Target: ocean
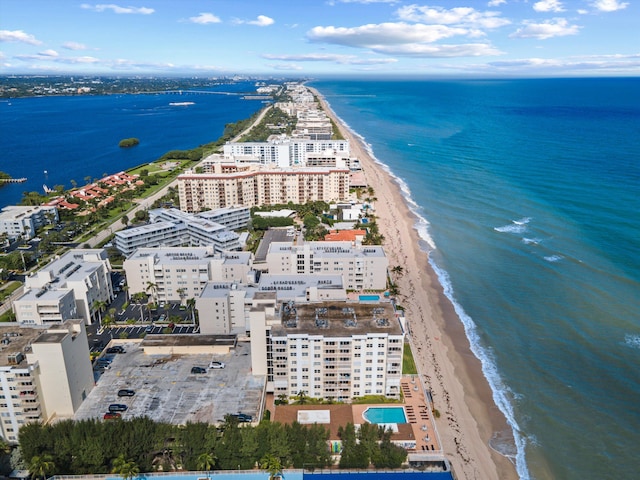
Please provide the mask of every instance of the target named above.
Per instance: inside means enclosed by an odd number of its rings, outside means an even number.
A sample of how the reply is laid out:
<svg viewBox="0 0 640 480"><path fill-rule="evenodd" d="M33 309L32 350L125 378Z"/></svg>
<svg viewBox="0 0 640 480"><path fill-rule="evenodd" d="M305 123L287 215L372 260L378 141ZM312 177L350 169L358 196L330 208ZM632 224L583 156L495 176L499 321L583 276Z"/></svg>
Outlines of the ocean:
<svg viewBox="0 0 640 480"><path fill-rule="evenodd" d="M86 178L95 179L156 160L170 150L189 149L217 140L222 134L226 124L247 118L264 106L259 101L242 99L240 92L255 92L254 82L242 82L219 85L205 89L212 92L226 92L231 94L142 94L132 95L32 97L0 100L0 171L8 173L14 178L27 177L26 183L11 184L0 187L0 207L19 203L25 191L44 193L43 184L53 189L57 184L71 189L73 179L79 187L87 183ZM119 148L118 141L134 136L140 140L140 145L130 148ZM190 105L169 105L188 101Z"/></svg>
<svg viewBox="0 0 640 480"><path fill-rule="evenodd" d="M516 467L521 479L582 479L637 478L640 464L640 296L640 78L617 78L613 79L560 79L448 81L315 81L311 84L325 96L335 113L368 144L375 157L394 174L419 220L416 226L447 296L451 299L492 388L495 401L510 422L517 444Z"/></svg>

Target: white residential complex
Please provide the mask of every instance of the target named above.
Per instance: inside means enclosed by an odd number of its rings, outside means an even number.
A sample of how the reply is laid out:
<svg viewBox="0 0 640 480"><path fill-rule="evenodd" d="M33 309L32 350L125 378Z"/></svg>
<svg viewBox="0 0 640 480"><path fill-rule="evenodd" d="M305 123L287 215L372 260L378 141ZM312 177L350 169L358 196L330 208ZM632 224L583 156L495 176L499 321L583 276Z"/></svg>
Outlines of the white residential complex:
<svg viewBox="0 0 640 480"><path fill-rule="evenodd" d="M33 422L46 422L54 419L71 418L93 387L94 381L86 332L82 321L72 321L48 328L38 327L28 327L11 324L0 326L0 333L3 339L0 354L0 433L6 442L12 444L17 443L19 430L22 425Z"/></svg>
<svg viewBox="0 0 640 480"><path fill-rule="evenodd" d="M252 254L248 252L231 252L215 253L211 247L189 247L181 248L140 248L124 261L123 268L126 274L130 294L142 292L150 294L154 299L164 301L183 301L187 299L199 297L206 284L213 281L222 282L249 282L251 274Z"/></svg>
<svg viewBox="0 0 640 480"><path fill-rule="evenodd" d="M349 169L345 167L318 167L310 168L300 167L276 168L253 164L234 163L215 164L216 173L182 174L178 178L180 209L187 212L191 212L235 206L247 206L283 204L290 202L297 204L303 204L309 201L337 201L349 199Z"/></svg>
<svg viewBox="0 0 640 480"><path fill-rule="evenodd" d="M402 361L404 333L391 303L329 302L306 303L284 302L275 307L254 308L251 312L251 331L252 369L254 374L268 376L267 390L277 395L294 396L302 391L311 397L347 401L353 398L368 395L382 395L399 398L402 372Z"/></svg>
<svg viewBox="0 0 640 480"><path fill-rule="evenodd" d="M111 279L111 267L106 251L102 249L72 249L25 279L25 293L12 303L17 322L27 325L61 323L69 319L82 318L87 325L96 321L98 307L102 302L110 303L114 297Z"/></svg>
<svg viewBox="0 0 640 480"><path fill-rule="evenodd" d="M349 290L384 290L386 287L388 260L382 246L366 246L358 244L353 245L348 241L339 241L335 242L307 242L302 245L294 245L290 242L274 242L270 244L266 259L267 268L270 274L337 274L343 276L345 288Z"/></svg>
<svg viewBox="0 0 640 480"><path fill-rule="evenodd" d="M333 156L335 165L335 156L344 157L349 157L350 149L348 140L313 140L294 138L283 136L278 136L265 142L229 142L224 145L224 157L231 160L254 159L265 165L274 164L282 168L292 166L306 166L308 158L314 155L324 154ZM207 170L207 158L202 163L205 173Z"/></svg>
<svg viewBox="0 0 640 480"><path fill-rule="evenodd" d="M7 233L8 238L12 240L21 237L29 239L35 237L37 229L45 225L57 223L58 219L57 207L47 206L8 206L3 208L0 214L0 233Z"/></svg>
<svg viewBox="0 0 640 480"><path fill-rule="evenodd" d="M186 246L212 246L217 253L226 250L239 250L241 247L239 235L229 229L237 229L246 227L250 219L250 212L248 207L236 207L204 212L194 215L175 209L157 209L149 211L150 223L142 226L116 232L114 236L114 246L125 255L129 255L139 248Z"/></svg>

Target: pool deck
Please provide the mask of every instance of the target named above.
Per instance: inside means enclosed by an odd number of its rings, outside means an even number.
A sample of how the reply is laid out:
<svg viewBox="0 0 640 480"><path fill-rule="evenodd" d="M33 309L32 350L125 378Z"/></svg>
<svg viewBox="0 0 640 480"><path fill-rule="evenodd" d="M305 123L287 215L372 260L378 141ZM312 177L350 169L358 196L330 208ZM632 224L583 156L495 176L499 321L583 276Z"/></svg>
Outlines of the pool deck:
<svg viewBox="0 0 640 480"><path fill-rule="evenodd" d="M375 404L291 405L275 406L273 402L273 396L269 395L267 401L267 407L272 413L271 420L289 424L297 420L297 412L301 410L330 410L330 423L326 425L330 430L330 438L335 441L339 438L337 434L338 427L351 423L358 425L366 422L363 416L364 411L372 407L404 407L408 423L397 424L398 431L392 436L392 440L408 444L415 443L415 447L406 449L411 456L428 458L444 454L435 427L435 422L418 376L406 376L401 378L401 387L404 403Z"/></svg>

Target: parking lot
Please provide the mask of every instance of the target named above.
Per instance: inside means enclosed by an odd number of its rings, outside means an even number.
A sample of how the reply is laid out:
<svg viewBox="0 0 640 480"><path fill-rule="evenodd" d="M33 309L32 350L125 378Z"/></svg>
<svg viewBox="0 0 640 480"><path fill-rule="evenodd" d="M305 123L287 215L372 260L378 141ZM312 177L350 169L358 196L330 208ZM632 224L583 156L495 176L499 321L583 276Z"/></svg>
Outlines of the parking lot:
<svg viewBox="0 0 640 480"><path fill-rule="evenodd" d="M125 404L128 410L121 412L123 419L135 417L148 416L157 421L184 425L187 421L195 422L218 423L223 421L226 414L245 413L257 419L262 399L265 378L251 376L250 347L248 343L239 342L237 347L226 355L149 355L144 353L139 343L115 341L111 343L125 346L125 353L106 355L111 361L109 368L96 372L97 384L74 416L76 420L95 418L101 420L111 404ZM122 389L134 390L135 395L120 397L116 394ZM225 368L208 368L212 361L224 362ZM206 373L194 374L190 370L195 366L203 367Z"/></svg>

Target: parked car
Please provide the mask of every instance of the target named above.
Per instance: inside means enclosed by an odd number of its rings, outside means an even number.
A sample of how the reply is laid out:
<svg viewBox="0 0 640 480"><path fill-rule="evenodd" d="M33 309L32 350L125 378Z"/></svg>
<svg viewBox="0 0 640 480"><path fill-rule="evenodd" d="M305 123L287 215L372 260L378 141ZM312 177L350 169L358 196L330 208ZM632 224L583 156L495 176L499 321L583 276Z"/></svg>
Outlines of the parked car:
<svg viewBox="0 0 640 480"><path fill-rule="evenodd" d="M207 372L207 371L205 368L197 366L193 366L195 367L192 367L191 372L193 374L203 374Z"/></svg>
<svg viewBox="0 0 640 480"><path fill-rule="evenodd" d="M226 365L225 364L224 362L216 361L211 361L209 365L209 368L212 369L224 369Z"/></svg>
<svg viewBox="0 0 640 480"><path fill-rule="evenodd" d="M165 314L161 314L158 320L158 322L162 322L166 319L166 315Z"/></svg>
<svg viewBox="0 0 640 480"><path fill-rule="evenodd" d="M230 414L230 416L236 418L239 422L243 423L247 423L252 422L253 418L252 416L247 414L242 413L239 413L235 414Z"/></svg>
<svg viewBox="0 0 640 480"><path fill-rule="evenodd" d="M120 397L128 397L136 395L134 390L126 389L121 389L117 392L117 396Z"/></svg>
<svg viewBox="0 0 640 480"><path fill-rule="evenodd" d="M107 348L106 352L109 354L112 354L125 353L124 347L117 345L119 346L115 346Z"/></svg>
<svg viewBox="0 0 640 480"><path fill-rule="evenodd" d="M110 404L108 408L109 412L113 413L114 412L122 412L127 410L128 409L127 405L121 404Z"/></svg>
<svg viewBox="0 0 640 480"><path fill-rule="evenodd" d="M145 328L145 332L148 333L152 332L154 327L153 325L149 325Z"/></svg>
<svg viewBox="0 0 640 480"><path fill-rule="evenodd" d="M107 420L108 419L117 419L121 418L121 413L117 412L108 412L104 414L103 419Z"/></svg>

